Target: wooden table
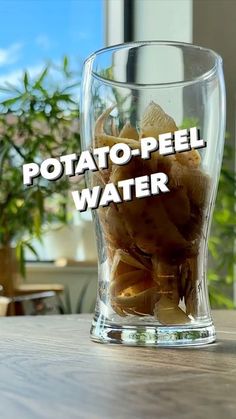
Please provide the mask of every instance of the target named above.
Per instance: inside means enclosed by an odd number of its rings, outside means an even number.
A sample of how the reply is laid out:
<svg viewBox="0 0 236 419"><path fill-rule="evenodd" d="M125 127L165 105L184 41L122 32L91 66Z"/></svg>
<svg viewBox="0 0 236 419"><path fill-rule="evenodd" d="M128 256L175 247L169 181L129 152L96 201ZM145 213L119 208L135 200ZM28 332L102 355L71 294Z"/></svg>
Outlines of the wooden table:
<svg viewBox="0 0 236 419"><path fill-rule="evenodd" d="M89 331L91 316L87 315L3 318L0 321L0 419L40 419L45 418L60 419L89 418L114 419L144 419L148 418L169 419L222 419L236 418L236 312L219 311L214 313L215 321L218 332L218 343L199 349L169 349L137 348L103 345L90 342Z"/></svg>

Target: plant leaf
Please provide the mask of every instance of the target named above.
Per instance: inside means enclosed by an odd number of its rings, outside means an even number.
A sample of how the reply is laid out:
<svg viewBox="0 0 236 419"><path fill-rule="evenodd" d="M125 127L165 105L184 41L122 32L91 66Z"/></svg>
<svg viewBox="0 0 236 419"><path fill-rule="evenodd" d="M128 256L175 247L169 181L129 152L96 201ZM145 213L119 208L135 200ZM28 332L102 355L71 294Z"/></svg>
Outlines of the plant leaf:
<svg viewBox="0 0 236 419"><path fill-rule="evenodd" d="M69 65L68 61L68 57L66 55L63 60L63 69L66 74L68 70L68 63Z"/></svg>
<svg viewBox="0 0 236 419"><path fill-rule="evenodd" d="M18 260L19 264L19 269L21 274L25 279L26 274L25 265L25 256L24 247L24 243L23 241L19 241L17 244L16 249L16 256Z"/></svg>
<svg viewBox="0 0 236 419"><path fill-rule="evenodd" d="M23 79L25 90L28 91L29 81L29 79L27 71L26 72L25 70Z"/></svg>
<svg viewBox="0 0 236 419"><path fill-rule="evenodd" d="M49 66L46 66L45 69L44 69L39 77L35 82L33 86L34 89L42 89L42 86L41 85L47 75L49 70Z"/></svg>
<svg viewBox="0 0 236 419"><path fill-rule="evenodd" d="M36 257L38 260L38 255L36 250L35 249L32 245L31 243L27 242L25 242L25 245Z"/></svg>
<svg viewBox="0 0 236 419"><path fill-rule="evenodd" d="M14 104L18 102L21 98L22 100L22 95L20 95L18 96L4 100L1 102L0 103L2 105L5 107L9 107Z"/></svg>

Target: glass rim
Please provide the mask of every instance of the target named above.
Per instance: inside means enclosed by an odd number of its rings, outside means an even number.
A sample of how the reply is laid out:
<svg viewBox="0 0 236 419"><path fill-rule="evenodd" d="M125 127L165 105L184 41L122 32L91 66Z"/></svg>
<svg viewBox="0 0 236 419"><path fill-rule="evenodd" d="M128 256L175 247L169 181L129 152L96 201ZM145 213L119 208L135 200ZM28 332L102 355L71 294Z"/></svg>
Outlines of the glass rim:
<svg viewBox="0 0 236 419"><path fill-rule="evenodd" d="M105 84L114 85L119 87L123 87L135 89L161 88L176 87L183 87L191 85L208 80L217 73L218 68L222 66L223 60L221 56L216 52L214 50L190 43L185 42L173 41L166 41L148 40L146 41L136 41L124 43L117 44L102 48L92 53L88 57L84 62L84 67L95 60L98 56L110 51L120 50L125 49L136 48L140 46L164 46L168 47L173 46L178 47L189 48L193 50L206 53L213 58L214 62L212 66L209 70L204 72L198 77L187 80L168 82L146 83L144 84L128 82L122 82L114 80L111 80L98 74L92 69L91 73L93 77L99 80Z"/></svg>

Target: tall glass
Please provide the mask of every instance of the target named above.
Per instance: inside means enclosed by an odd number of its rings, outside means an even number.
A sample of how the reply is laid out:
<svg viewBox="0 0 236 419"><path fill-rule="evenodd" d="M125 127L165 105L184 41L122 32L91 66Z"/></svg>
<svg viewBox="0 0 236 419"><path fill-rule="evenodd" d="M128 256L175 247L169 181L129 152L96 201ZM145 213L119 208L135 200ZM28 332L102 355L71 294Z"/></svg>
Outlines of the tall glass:
<svg viewBox="0 0 236 419"><path fill-rule="evenodd" d="M169 192L137 198L132 190L131 200L98 207L93 213L98 253L98 288L96 308L91 330L91 340L107 343L117 343L130 345L157 346L198 345L215 341L215 331L210 312L206 276L207 242L222 160L225 124L225 91L221 57L213 51L189 44L151 41L123 44L101 50L90 56L84 66L81 97L81 133L84 151L107 146L111 147L118 143L128 144L131 149L140 149L141 139L148 137L159 139L161 134L194 127L199 128L201 138L206 141L206 147L163 156L159 151L152 152L148 160L134 155L126 165L116 164L109 159L108 168L86 173L88 188L100 185L103 189L110 181L116 185L120 181L161 172L167 175Z"/></svg>

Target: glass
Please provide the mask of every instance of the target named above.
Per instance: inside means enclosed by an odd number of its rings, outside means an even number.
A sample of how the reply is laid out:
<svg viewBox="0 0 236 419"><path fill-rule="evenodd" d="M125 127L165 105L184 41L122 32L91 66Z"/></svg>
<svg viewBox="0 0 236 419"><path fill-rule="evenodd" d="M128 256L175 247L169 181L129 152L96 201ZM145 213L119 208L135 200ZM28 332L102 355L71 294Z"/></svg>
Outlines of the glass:
<svg viewBox="0 0 236 419"><path fill-rule="evenodd" d="M151 158L145 160L139 156L134 157L125 165L114 164L109 158L108 168L86 173L87 186L91 188L97 185L103 187L107 184L160 172L167 175L169 192L138 198L132 193L132 199L92 210L96 232L98 255L98 290L95 314L91 329L91 337L93 341L132 345L155 346L201 345L215 341L215 331L210 312L206 275L207 259L207 242L222 160L225 126L225 91L221 57L213 51L189 44L170 42L152 42L123 44L101 50L90 56L84 64L81 100L81 136L84 150L113 145L121 142L127 144L133 149L139 149L141 140L149 136L158 139L161 134L194 127L200 128L200 138L206 141L205 147L163 156L157 151L151 153Z"/></svg>

